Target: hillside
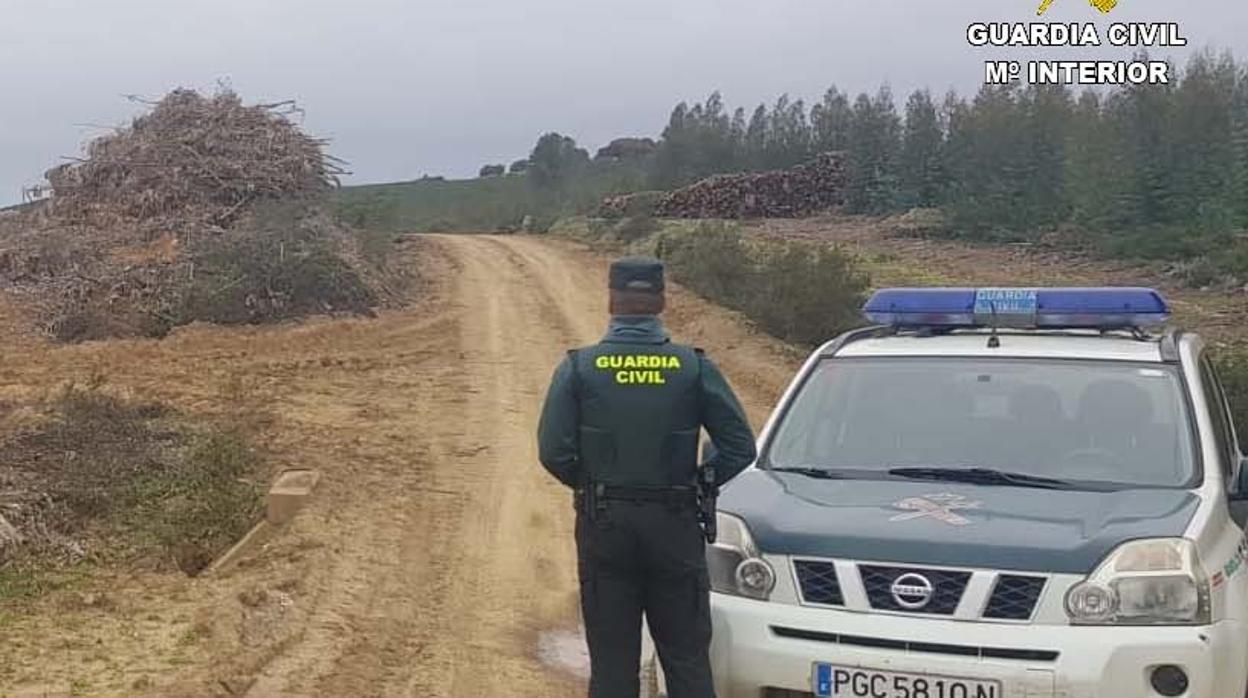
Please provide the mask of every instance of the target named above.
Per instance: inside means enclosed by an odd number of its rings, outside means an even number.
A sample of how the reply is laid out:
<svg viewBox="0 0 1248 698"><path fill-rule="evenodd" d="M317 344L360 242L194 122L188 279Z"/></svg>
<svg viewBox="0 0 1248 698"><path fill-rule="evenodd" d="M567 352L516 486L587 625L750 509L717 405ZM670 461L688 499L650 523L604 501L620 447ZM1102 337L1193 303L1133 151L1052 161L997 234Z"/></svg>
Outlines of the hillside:
<svg viewBox="0 0 1248 698"><path fill-rule="evenodd" d="M351 225L390 232L424 231L429 232L471 232L516 231L523 228L526 216L530 216L530 229L543 230L558 217L591 207L607 196L641 190L645 174L642 168L628 162L598 161L589 164L561 187L537 187L531 177L518 175L494 176L463 180L428 178L406 182L344 187L335 195L340 218Z"/></svg>

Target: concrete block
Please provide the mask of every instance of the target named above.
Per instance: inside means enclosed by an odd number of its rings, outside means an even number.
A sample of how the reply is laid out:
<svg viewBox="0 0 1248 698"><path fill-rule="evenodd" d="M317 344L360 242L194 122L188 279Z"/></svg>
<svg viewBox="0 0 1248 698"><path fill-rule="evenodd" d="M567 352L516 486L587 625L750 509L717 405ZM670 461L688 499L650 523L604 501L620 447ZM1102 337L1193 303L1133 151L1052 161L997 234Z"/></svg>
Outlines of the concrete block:
<svg viewBox="0 0 1248 698"><path fill-rule="evenodd" d="M302 469L285 471L277 479L269 491L267 498L267 521L273 525L281 525L291 520L310 496L319 482L320 476L319 471Z"/></svg>
<svg viewBox="0 0 1248 698"><path fill-rule="evenodd" d="M202 574L207 575L218 573L232 565L245 554L261 543L272 529L265 521L260 521L239 541L205 570Z"/></svg>

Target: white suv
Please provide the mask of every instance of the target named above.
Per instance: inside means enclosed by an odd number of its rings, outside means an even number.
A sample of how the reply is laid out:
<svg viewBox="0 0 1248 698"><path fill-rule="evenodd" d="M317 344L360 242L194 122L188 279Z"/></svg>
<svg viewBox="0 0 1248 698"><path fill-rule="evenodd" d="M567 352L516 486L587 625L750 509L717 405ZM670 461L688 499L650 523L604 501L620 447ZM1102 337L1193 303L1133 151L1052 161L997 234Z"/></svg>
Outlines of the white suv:
<svg viewBox="0 0 1248 698"><path fill-rule="evenodd" d="M1224 394L1199 336L1159 328L1170 316L1164 299L1149 289L892 289L879 292L867 303L866 315L879 326L843 335L814 352L786 392L760 437L760 460L725 488L720 501L719 540L709 549L714 627L712 654L718 698L825 696L864 698L1153 698L1240 698L1248 681L1248 551L1243 531L1248 481Z"/></svg>

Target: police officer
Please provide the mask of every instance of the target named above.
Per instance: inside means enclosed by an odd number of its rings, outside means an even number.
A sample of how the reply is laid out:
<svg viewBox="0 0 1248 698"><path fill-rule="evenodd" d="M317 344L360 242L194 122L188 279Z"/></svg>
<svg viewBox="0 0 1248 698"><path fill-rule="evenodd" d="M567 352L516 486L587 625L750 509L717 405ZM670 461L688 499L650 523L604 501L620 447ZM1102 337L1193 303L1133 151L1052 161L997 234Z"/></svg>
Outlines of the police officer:
<svg viewBox="0 0 1248 698"><path fill-rule="evenodd" d="M582 609L591 659L591 698L638 697L642 615L646 616L662 664L670 698L710 698L714 697L708 653L711 633L704 533L699 525L697 499L699 432L705 426L718 451L707 463L722 484L745 468L755 457L754 439L740 404L717 367L697 349L672 343L659 317L665 306L663 265L655 259L625 258L611 265L609 277L611 322L606 336L596 345L570 352L555 372L543 410L538 432L541 463L552 475L577 493L576 537Z"/></svg>

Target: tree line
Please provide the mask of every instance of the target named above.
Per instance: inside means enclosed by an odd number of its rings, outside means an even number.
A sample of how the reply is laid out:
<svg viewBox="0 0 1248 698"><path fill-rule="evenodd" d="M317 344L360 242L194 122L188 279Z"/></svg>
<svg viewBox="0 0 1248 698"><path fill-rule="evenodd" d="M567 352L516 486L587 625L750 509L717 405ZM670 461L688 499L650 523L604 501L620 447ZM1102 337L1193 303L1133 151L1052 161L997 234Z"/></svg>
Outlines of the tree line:
<svg viewBox="0 0 1248 698"><path fill-rule="evenodd" d="M911 94L899 111L887 87L852 99L834 87L809 108L783 95L771 108L760 104L747 121L743 108L728 114L717 92L703 103L677 106L670 116L653 168L653 181L672 187L715 172L787 167L827 150L845 151L857 182L850 206L865 213L917 206L957 204L975 225L1016 229L1050 226L1065 219L1102 226L1185 225L1197 222L1208 229L1248 223L1248 70L1229 55L1202 54L1193 58L1175 82L1167 86L1136 86L1077 94L1063 86L986 86L970 100L952 93L938 100L924 89Z"/></svg>
<svg viewBox="0 0 1248 698"><path fill-rule="evenodd" d="M786 95L751 112L727 107L718 91L700 103L679 103L672 111L656 150L644 158L641 186L669 190L712 174L790 167L825 151L843 151L848 175L847 208L851 213L888 214L925 206L944 210L950 234L981 239L1022 239L1057 232L1074 242L1132 256L1187 258L1218 250L1215 264L1201 273L1217 276L1229 269L1248 270L1248 245L1241 232L1248 228L1248 68L1226 54L1203 53L1192 58L1169 85L1137 86L1076 92L1064 86L986 86L972 97L918 90L899 104L887 87L853 97L833 86L813 105ZM560 186L588 166L589 155L566 136L547 134L529 159L530 174L542 186Z"/></svg>

